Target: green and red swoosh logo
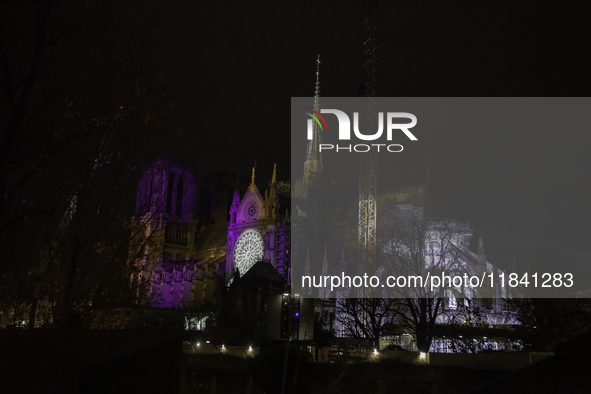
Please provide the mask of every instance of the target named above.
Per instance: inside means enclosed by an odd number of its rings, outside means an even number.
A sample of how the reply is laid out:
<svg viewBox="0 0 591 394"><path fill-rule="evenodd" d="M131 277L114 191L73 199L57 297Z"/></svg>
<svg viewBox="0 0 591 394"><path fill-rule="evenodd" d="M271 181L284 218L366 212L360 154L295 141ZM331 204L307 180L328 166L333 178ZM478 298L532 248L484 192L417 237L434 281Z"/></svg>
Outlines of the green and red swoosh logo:
<svg viewBox="0 0 591 394"><path fill-rule="evenodd" d="M318 112L310 108L306 107L301 107L303 108L313 112L312 113L308 112L303 112L306 114L310 116L317 122L321 129L322 130L324 129L320 120L321 119L328 132L328 128L325 120L323 116Z"/></svg>

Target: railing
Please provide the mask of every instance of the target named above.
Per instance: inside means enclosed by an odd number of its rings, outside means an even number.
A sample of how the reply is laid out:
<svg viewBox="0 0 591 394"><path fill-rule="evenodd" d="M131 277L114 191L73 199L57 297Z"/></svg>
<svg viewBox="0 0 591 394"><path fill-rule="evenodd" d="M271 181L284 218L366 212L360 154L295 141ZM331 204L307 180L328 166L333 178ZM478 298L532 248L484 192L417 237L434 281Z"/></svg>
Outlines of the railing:
<svg viewBox="0 0 591 394"><path fill-rule="evenodd" d="M170 244L176 245L187 246L188 244L188 226L182 225L167 225L165 231L165 243Z"/></svg>

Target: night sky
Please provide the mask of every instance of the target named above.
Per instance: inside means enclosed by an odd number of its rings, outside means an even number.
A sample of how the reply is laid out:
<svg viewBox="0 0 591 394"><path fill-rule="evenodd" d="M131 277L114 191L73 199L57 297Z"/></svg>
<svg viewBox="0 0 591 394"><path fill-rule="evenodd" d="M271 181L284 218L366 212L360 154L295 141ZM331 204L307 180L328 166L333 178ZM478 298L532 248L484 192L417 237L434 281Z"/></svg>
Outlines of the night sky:
<svg viewBox="0 0 591 394"><path fill-rule="evenodd" d="M321 96L330 97L356 96L361 78L362 1L286 2L233 2L155 1L145 9L158 17L151 61L165 73L174 106L166 127L182 129L185 149L162 146L163 153L192 161L201 176L225 169L248 176L255 160L263 189L276 161L280 179L290 177L290 97L313 97L317 54L321 56ZM591 86L591 36L588 23L591 7L583 2L465 2L401 1L380 4L379 73L379 97L511 96L588 96ZM432 189L450 218L469 220L477 238L485 238L487 258L509 268L514 255L519 265L536 259L567 260L589 265L591 258L590 208L591 187L590 133L557 129L547 136L529 130L521 135L485 134L454 135L453 131L432 138L428 157L412 157L404 170L392 175L401 186L423 182L429 167Z"/></svg>

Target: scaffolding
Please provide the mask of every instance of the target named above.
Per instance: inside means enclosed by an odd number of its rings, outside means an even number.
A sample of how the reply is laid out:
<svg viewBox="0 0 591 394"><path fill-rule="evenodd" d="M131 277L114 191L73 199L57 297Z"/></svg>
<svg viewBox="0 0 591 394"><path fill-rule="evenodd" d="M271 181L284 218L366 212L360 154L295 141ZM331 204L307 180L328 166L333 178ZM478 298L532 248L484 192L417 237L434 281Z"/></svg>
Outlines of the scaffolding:
<svg viewBox="0 0 591 394"><path fill-rule="evenodd" d="M358 269L375 269L376 251L376 219L377 207L376 203L377 189L377 153L374 149L362 154L360 162L359 189L359 216L358 239ZM366 130L376 130L377 113L376 109L378 60L377 52L378 46L378 0L364 0L363 8L363 54L362 58L363 68L363 83L360 88L360 94L368 98L366 107L364 109ZM364 298L370 296L369 294L359 294L359 298Z"/></svg>

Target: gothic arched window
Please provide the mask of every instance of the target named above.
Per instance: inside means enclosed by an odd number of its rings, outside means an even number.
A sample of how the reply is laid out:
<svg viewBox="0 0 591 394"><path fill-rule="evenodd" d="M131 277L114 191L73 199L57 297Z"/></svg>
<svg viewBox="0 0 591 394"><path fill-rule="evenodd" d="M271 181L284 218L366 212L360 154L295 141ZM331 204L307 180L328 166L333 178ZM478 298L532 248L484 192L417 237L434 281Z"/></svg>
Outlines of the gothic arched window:
<svg viewBox="0 0 591 394"><path fill-rule="evenodd" d="M167 188L166 207L166 213L171 213L172 201L173 191L174 177L174 173L171 172L169 175Z"/></svg>
<svg viewBox="0 0 591 394"><path fill-rule="evenodd" d="M176 210L176 216L179 217L181 216L182 206L183 197L184 177L182 174L179 178L177 185L177 189Z"/></svg>

